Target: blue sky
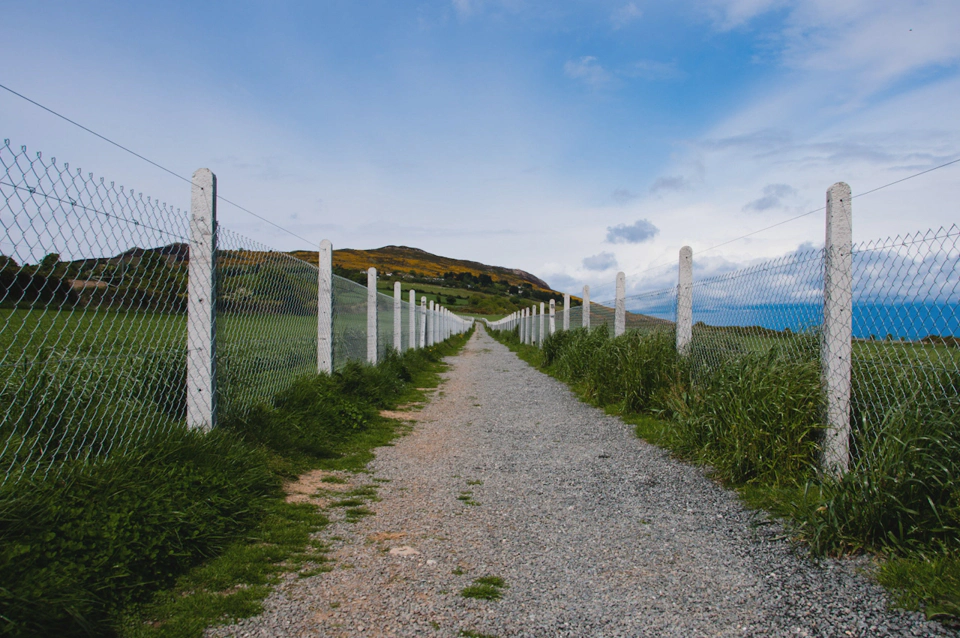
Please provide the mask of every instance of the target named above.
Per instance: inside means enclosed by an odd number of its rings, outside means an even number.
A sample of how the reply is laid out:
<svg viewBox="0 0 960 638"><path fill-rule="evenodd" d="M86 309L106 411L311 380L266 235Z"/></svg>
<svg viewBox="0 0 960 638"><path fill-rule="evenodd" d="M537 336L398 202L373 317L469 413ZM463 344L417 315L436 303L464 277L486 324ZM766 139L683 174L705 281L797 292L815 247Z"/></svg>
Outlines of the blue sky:
<svg viewBox="0 0 960 638"><path fill-rule="evenodd" d="M855 194L960 156L960 4L953 0L783 0L570 1L478 0L185 3L5 2L1 82L184 175L207 166L218 175L220 193L308 239L356 249L403 243L445 255L529 270L557 287L577 291L584 283L610 290L617 269L626 271L631 291L669 285L672 273L651 266L675 263L680 246L691 244L699 273L718 272L823 242L823 218L816 214L698 256L698 251L821 206L826 189L836 180L850 183ZM0 135L183 208L190 202L187 185L0 91ZM866 240L952 224L960 219L960 164L855 201L854 239ZM305 248L304 244L225 204L219 211L223 225L282 249Z"/></svg>

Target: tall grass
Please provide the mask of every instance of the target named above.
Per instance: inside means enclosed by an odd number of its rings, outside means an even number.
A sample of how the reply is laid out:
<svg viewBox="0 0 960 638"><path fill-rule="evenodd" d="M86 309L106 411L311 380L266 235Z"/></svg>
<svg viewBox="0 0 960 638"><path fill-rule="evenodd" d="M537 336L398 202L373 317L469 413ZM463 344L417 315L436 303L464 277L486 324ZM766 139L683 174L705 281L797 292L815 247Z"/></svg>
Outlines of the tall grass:
<svg viewBox="0 0 960 638"><path fill-rule="evenodd" d="M799 523L799 532L817 551L839 553L866 549L904 554L960 549L960 396L952 383L945 394L937 396L919 392L908 393L881 411L875 402L864 406L864 387L855 389L855 413L861 417L853 429L853 459L850 471L838 479L826 478L806 486L813 497L804 499L791 513ZM855 374L855 383L873 385L884 380Z"/></svg>
<svg viewBox="0 0 960 638"><path fill-rule="evenodd" d="M543 364L549 368L561 379L574 382L586 398L600 405L609 406L620 412L642 412L665 405L667 391L685 379L685 363L676 353L673 332L665 330L646 333L632 331L612 339L606 330L589 331L582 329L556 333L545 340L542 357Z"/></svg>

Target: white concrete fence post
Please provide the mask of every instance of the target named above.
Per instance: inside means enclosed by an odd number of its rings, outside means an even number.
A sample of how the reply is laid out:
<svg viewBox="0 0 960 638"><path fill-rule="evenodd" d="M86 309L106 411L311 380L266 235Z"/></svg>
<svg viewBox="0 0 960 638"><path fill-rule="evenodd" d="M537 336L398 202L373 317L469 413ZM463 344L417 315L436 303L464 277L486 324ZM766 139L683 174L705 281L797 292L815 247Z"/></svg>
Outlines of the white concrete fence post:
<svg viewBox="0 0 960 638"><path fill-rule="evenodd" d="M532 308L528 307L525 309L526 313L525 321L526 327L526 340L523 342L528 345L532 343Z"/></svg>
<svg viewBox="0 0 960 638"><path fill-rule="evenodd" d="M402 352L402 296L401 283L398 281L394 283L393 324L393 346L397 353Z"/></svg>
<svg viewBox="0 0 960 638"><path fill-rule="evenodd" d="M618 272L616 276L615 320L614 325L614 337L619 336L624 334L625 330L625 272Z"/></svg>
<svg viewBox="0 0 960 638"><path fill-rule="evenodd" d="M555 318L556 312L556 303L554 299L551 299L549 303L549 308L550 312L549 317L549 335L555 334L556 330L556 322Z"/></svg>
<svg viewBox="0 0 960 638"><path fill-rule="evenodd" d="M685 356L689 353L692 336L692 248L684 245L679 252L679 270L677 296L676 349L681 356Z"/></svg>
<svg viewBox="0 0 960 638"><path fill-rule="evenodd" d="M851 188L845 182L833 184L827 191L826 214L826 234L824 258L824 309L821 350L822 382L826 395L826 426L822 463L824 470L839 476L848 470L849 454L852 348L852 215Z"/></svg>
<svg viewBox="0 0 960 638"><path fill-rule="evenodd" d="M526 309L520 309L519 325L519 329L520 343L526 343L526 336L525 332L526 326L525 317L526 313Z"/></svg>
<svg viewBox="0 0 960 638"><path fill-rule="evenodd" d="M216 273L215 268L217 223L216 219L217 187L216 176L208 169L198 169L192 177L189 261L188 272L187 345L187 423L189 428L208 431L216 426L217 414L216 362Z"/></svg>
<svg viewBox="0 0 960 638"><path fill-rule="evenodd" d="M421 296L419 332L419 347L422 348L426 347L426 334L427 312L427 301L425 296Z"/></svg>
<svg viewBox="0 0 960 638"><path fill-rule="evenodd" d="M531 345L535 344L535 338L534 329L536 317L535 316L535 306L533 306L528 308L527 323L527 344Z"/></svg>
<svg viewBox="0 0 960 638"><path fill-rule="evenodd" d="M333 373L332 304L333 300L332 289L332 243L328 240L322 240L319 247L318 258L318 332L317 369L319 374L329 374Z"/></svg>
<svg viewBox="0 0 960 638"><path fill-rule="evenodd" d="M545 339L545 327L546 311L545 303L541 302L539 305L539 315L538 338L538 345L541 349L543 347L543 343Z"/></svg>
<svg viewBox="0 0 960 638"><path fill-rule="evenodd" d="M588 330L590 329L590 289L588 284L583 287L583 302L582 323L582 327Z"/></svg>
<svg viewBox="0 0 960 638"><path fill-rule="evenodd" d="M431 300L428 302L426 316L426 338L428 347L434 345L433 330L435 321L434 316L434 308L435 302Z"/></svg>
<svg viewBox="0 0 960 638"><path fill-rule="evenodd" d="M373 365L377 364L377 349L378 344L377 323L377 272L375 268L369 267L367 275L367 362Z"/></svg>
<svg viewBox="0 0 960 638"><path fill-rule="evenodd" d="M564 331L569 331L570 327L570 293L564 293L564 297L563 320L562 325Z"/></svg>
<svg viewBox="0 0 960 638"><path fill-rule="evenodd" d="M416 329L417 325L416 316L417 310L415 290L410 289L409 294L408 308L409 314L409 338L408 349L415 349L417 345L417 333Z"/></svg>

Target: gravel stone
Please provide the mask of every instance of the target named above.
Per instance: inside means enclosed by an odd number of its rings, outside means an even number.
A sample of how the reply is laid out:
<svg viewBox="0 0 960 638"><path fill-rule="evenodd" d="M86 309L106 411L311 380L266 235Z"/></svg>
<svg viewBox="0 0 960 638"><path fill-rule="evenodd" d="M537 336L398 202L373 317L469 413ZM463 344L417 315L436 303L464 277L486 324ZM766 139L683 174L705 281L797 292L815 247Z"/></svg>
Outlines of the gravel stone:
<svg viewBox="0 0 960 638"><path fill-rule="evenodd" d="M704 476L703 470L672 460L667 453L636 438L629 425L577 400L566 386L528 366L479 328L462 353L452 358L443 385L423 411L407 413L416 422L412 433L377 451L369 473L352 475L354 485L377 483L380 500L366 505L376 514L349 524L336 507L328 510L335 522L317 535L331 543L334 571L306 578L286 578L266 600L263 615L207 630L207 637L338 636L458 636L465 631L492 636L658 637L733 636L958 636L955 632L914 613L891 609L885 591L870 580L871 559L815 560L785 540L781 525L743 507L735 495ZM465 598L459 592L485 574L505 579L500 600Z"/></svg>

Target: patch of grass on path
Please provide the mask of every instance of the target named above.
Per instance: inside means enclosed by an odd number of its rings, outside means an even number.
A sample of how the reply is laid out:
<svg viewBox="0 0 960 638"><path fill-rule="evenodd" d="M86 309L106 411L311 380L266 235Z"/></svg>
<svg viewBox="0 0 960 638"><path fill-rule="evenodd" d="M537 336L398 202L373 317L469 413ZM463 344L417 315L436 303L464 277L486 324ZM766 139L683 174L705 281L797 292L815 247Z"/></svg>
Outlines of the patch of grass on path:
<svg viewBox="0 0 960 638"><path fill-rule="evenodd" d="M504 579L498 576L487 575L474 580L472 585L465 588L461 591L461 595L466 598L472 598L486 600L497 600L502 598L503 590L509 587L506 583Z"/></svg>

